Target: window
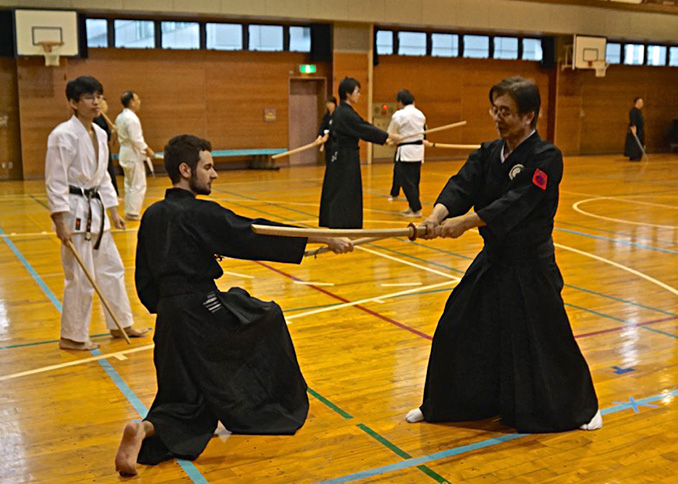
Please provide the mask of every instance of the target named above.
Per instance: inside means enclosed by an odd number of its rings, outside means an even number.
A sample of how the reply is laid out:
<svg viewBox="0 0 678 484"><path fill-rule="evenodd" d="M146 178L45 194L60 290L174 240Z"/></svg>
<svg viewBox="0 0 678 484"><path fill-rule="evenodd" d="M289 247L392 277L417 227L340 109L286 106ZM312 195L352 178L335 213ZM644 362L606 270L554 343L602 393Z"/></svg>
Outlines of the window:
<svg viewBox="0 0 678 484"><path fill-rule="evenodd" d="M256 51L283 51L283 27L276 25L249 25L249 50Z"/></svg>
<svg viewBox="0 0 678 484"><path fill-rule="evenodd" d="M161 24L162 40L161 42L162 48L173 49L200 49L200 31L198 22L183 22L163 21Z"/></svg>
<svg viewBox="0 0 678 484"><path fill-rule="evenodd" d="M104 47L108 47L108 40L107 35L108 31L107 20L103 19L86 19L87 46L91 48Z"/></svg>
<svg viewBox="0 0 678 484"><path fill-rule="evenodd" d="M670 47L669 54L669 66L678 66L678 47Z"/></svg>
<svg viewBox="0 0 678 484"><path fill-rule="evenodd" d="M154 21L138 20L114 20L115 43L115 47L132 48L155 48L154 25Z"/></svg>
<svg viewBox="0 0 678 484"><path fill-rule="evenodd" d="M290 37L290 41L289 50L293 52L311 52L311 31L310 27L291 26L289 29Z"/></svg>
<svg viewBox="0 0 678 484"><path fill-rule="evenodd" d="M224 50L243 50L243 26L240 24L228 24L206 23L206 45L207 49Z"/></svg>
<svg viewBox="0 0 678 484"><path fill-rule="evenodd" d="M457 57L459 54L459 36L455 34L432 33L431 35L432 41L432 50L431 54L434 56L443 57Z"/></svg>
<svg viewBox="0 0 678 484"><path fill-rule="evenodd" d="M489 36L468 35L464 35L463 40L464 45L463 48L463 57L470 58L489 58Z"/></svg>
<svg viewBox="0 0 678 484"><path fill-rule="evenodd" d="M621 43L609 43L609 41L606 45L606 61L610 64L621 64Z"/></svg>
<svg viewBox="0 0 678 484"><path fill-rule="evenodd" d="M426 55L426 51L427 37L426 33L420 32L398 32L398 54L401 55L422 56Z"/></svg>
<svg viewBox="0 0 678 484"><path fill-rule="evenodd" d="M378 55L392 55L394 52L394 41L393 32L389 31L379 30L376 36L376 49Z"/></svg>
<svg viewBox="0 0 678 484"><path fill-rule="evenodd" d="M647 65L654 66L666 66L666 60L667 46L649 45L647 48Z"/></svg>
<svg viewBox="0 0 678 484"><path fill-rule="evenodd" d="M624 64L631 65L640 65L644 64L644 56L645 46L641 44L626 44L624 47Z"/></svg>
<svg viewBox="0 0 678 484"><path fill-rule="evenodd" d="M542 62L543 56L542 43L541 39L527 38L522 39L523 51L522 60L538 61Z"/></svg>
<svg viewBox="0 0 678 484"><path fill-rule="evenodd" d="M494 49L493 58L498 59L518 59L518 39L511 37L494 37Z"/></svg>

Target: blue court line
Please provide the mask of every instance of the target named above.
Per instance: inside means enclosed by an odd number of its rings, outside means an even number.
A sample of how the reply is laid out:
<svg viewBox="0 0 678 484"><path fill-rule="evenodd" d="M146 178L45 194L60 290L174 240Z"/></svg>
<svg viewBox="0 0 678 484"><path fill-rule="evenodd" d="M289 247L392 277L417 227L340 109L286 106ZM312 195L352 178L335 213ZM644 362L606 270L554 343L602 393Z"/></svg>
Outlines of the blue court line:
<svg viewBox="0 0 678 484"><path fill-rule="evenodd" d="M145 416L147 413L147 409L118 373L107 360L102 359L97 361L140 416ZM6 235L0 226L0 235L13 252L60 313L62 312L62 305L51 290L44 282L23 255ZM197 484L207 484L208 482L192 462L179 459L176 460L193 482ZM91 351L91 355L98 356L103 354L97 349Z"/></svg>
<svg viewBox="0 0 678 484"><path fill-rule="evenodd" d="M567 233L583 236L591 238L613 242L619 244L627 245L641 248L656 251L673 254L678 254L678 251L674 250L661 248L649 245L632 242L628 241L601 236L566 229L558 228L554 228L554 230Z"/></svg>
<svg viewBox="0 0 678 484"><path fill-rule="evenodd" d="M513 433L479 442L458 447L412 459L407 459L400 462L367 470L352 474L318 482L317 484L341 484L369 477L379 476L384 474L409 468L423 464L481 449L522 438L534 434L517 433ZM665 393L644 398L640 400L636 400L632 403L643 405L661 400L667 397L678 396L678 389ZM630 404L623 403L601 410L601 415L606 415L622 411L631 408Z"/></svg>
<svg viewBox="0 0 678 484"><path fill-rule="evenodd" d="M649 326L639 326L635 323L613 316L593 310L572 304L568 303L563 303L567 306L596 315L602 317L618 321L629 326L630 327L634 327L657 333L674 338L674 339L678 339L678 335L677 335L664 331L648 327Z"/></svg>
<svg viewBox="0 0 678 484"><path fill-rule="evenodd" d="M616 235L632 238L639 240L645 240L661 242L666 244L675 245L673 241L669 241L660 239L635 235L619 231L609 230L575 223L560 221L555 220L556 225L564 225L583 228L591 230L598 232L615 234Z"/></svg>

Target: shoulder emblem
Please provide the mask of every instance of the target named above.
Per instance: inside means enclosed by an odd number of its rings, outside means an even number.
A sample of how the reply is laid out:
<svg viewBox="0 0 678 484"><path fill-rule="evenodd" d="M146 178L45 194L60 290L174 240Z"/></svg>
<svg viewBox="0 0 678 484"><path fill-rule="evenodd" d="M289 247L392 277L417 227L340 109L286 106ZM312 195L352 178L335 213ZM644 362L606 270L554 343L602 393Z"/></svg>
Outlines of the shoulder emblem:
<svg viewBox="0 0 678 484"><path fill-rule="evenodd" d="M548 177L546 173L539 169L536 169L536 170L533 176L532 181L537 187L543 190L545 190L547 186Z"/></svg>
<svg viewBox="0 0 678 484"><path fill-rule="evenodd" d="M509 173L509 177L512 181L519 173L521 173L524 168L524 165L520 164L516 164L510 169Z"/></svg>

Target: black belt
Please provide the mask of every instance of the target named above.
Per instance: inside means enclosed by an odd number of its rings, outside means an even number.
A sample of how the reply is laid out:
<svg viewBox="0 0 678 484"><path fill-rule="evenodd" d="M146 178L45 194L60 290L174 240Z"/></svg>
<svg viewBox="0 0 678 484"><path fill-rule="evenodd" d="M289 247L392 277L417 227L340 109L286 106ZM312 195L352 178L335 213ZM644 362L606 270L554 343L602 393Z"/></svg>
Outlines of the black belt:
<svg viewBox="0 0 678 484"><path fill-rule="evenodd" d="M403 142L398 144L397 147L399 147L409 145L423 145L423 140L415 140L417 141Z"/></svg>
<svg viewBox="0 0 678 484"><path fill-rule="evenodd" d="M101 220L98 237L94 245L94 249L97 251L100 245L103 233L105 216L105 210L97 188L91 188L87 189L69 185L69 193L72 194L84 197L87 201L89 210L86 223L85 240L91 240L92 207L91 202L92 199L98 199L101 203Z"/></svg>

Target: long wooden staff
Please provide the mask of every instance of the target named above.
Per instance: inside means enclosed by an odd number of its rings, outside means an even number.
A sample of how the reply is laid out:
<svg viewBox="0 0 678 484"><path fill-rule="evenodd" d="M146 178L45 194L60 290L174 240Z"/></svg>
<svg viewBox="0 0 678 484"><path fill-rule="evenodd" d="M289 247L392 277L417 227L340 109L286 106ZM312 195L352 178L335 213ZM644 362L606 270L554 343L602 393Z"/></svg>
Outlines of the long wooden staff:
<svg viewBox="0 0 678 484"><path fill-rule="evenodd" d="M330 249L327 245L322 247L305 251L304 255L305 257L316 256L330 251ZM376 241L381 240L389 237L367 237L363 238L356 239L352 241L354 246L360 245Z"/></svg>
<svg viewBox="0 0 678 484"><path fill-rule="evenodd" d="M421 226L419 227L411 223L405 229L337 229L286 227L265 225L252 224L251 227L253 232L258 234L291 237L376 237L380 238L399 237L405 236L411 240L415 240L419 236L426 234L426 227Z"/></svg>
<svg viewBox="0 0 678 484"><path fill-rule="evenodd" d="M91 274L85 265L79 253L71 241L67 241L66 244L73 254L82 269L97 293L102 303L112 318L128 344L132 344L126 332L112 310L108 302L101 291L101 290Z"/></svg>
<svg viewBox="0 0 678 484"><path fill-rule="evenodd" d="M467 124L466 120L460 122L454 123L430 129L420 132L407 135L401 138L404 139L416 136L428 134L436 132L450 129L463 126Z"/></svg>
<svg viewBox="0 0 678 484"><path fill-rule="evenodd" d="M434 148L438 148L461 149L476 149L480 148L480 145L470 144L450 144L436 143L432 143L432 147Z"/></svg>
<svg viewBox="0 0 678 484"><path fill-rule="evenodd" d="M271 156L271 159L275 160L276 159L298 153L307 150L324 143L323 141L316 139L311 143L288 151Z"/></svg>

